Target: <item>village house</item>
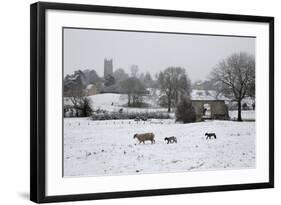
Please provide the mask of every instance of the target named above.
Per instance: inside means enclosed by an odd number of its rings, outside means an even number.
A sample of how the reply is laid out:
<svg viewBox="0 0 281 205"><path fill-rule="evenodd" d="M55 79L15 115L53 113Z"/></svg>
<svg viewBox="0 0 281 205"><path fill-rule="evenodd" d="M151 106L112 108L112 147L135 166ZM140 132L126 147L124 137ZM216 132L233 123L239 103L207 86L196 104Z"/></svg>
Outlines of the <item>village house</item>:
<svg viewBox="0 0 281 205"><path fill-rule="evenodd" d="M97 93L97 89L95 85L94 84L91 84L87 85L87 86L83 91L85 96L87 96L96 95Z"/></svg>

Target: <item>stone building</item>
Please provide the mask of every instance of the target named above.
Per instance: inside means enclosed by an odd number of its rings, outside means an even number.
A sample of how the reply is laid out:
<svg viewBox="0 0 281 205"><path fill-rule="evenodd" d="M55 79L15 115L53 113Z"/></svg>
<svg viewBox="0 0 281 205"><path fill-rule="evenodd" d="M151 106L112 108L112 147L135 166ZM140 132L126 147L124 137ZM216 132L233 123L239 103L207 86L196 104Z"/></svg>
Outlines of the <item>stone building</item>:
<svg viewBox="0 0 281 205"><path fill-rule="evenodd" d="M105 79L108 75L113 76L113 60L111 59L106 59L105 57L104 62L104 77Z"/></svg>
<svg viewBox="0 0 281 205"><path fill-rule="evenodd" d="M212 119L227 120L229 119L228 108L224 100L191 100L192 104L193 108L194 107L196 115L196 119L197 121L201 121L205 119Z"/></svg>
<svg viewBox="0 0 281 205"><path fill-rule="evenodd" d="M91 84L87 85L87 86L83 91L85 96L87 96L96 95L97 93L97 88L94 84Z"/></svg>

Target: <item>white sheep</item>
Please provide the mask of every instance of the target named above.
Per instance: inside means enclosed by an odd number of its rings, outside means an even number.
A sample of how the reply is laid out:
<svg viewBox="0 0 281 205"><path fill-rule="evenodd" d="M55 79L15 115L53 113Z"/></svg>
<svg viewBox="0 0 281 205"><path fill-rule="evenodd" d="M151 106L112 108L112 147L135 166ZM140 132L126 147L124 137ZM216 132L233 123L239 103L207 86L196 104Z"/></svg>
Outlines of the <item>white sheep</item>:
<svg viewBox="0 0 281 205"><path fill-rule="evenodd" d="M143 142L144 145L145 143L145 141L151 141L151 144L155 143L155 138L154 140L155 135L152 133L145 133L141 134L135 134L133 138L135 139L136 137L138 140L140 145L141 142Z"/></svg>

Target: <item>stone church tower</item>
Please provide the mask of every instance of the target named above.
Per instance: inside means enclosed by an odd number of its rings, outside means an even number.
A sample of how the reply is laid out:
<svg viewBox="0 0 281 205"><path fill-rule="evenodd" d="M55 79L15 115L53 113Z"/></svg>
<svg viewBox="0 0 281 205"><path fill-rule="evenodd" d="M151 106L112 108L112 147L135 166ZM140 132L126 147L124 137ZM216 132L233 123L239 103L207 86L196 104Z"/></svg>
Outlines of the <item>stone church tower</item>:
<svg viewBox="0 0 281 205"><path fill-rule="evenodd" d="M109 75L112 76L113 76L113 63L112 59L109 60L105 58L104 61L104 78Z"/></svg>

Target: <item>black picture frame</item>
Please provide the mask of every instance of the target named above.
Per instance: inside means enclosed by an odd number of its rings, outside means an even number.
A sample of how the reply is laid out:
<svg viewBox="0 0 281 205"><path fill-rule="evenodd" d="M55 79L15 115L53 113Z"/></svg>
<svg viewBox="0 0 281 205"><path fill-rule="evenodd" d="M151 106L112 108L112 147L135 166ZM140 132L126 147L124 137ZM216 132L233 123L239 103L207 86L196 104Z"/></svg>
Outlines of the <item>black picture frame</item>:
<svg viewBox="0 0 281 205"><path fill-rule="evenodd" d="M270 188L274 188L274 17L237 15L210 13L149 9L103 6L74 4L56 3L39 2L31 5L30 10L30 200L39 203L85 200L91 200L117 198L149 196L161 195L182 194L204 192L212 192L238 190L253 189ZM50 196L46 196L46 134L45 120L46 112L46 85L45 76L46 72L45 45L46 29L45 31L46 21L46 11L49 9L71 11L78 11L138 15L187 18L235 21L258 22L269 24L269 105L270 103L269 112L269 181L261 183L237 184L214 186L209 186L185 188L175 188L151 190L126 191L118 192L96 193Z"/></svg>

